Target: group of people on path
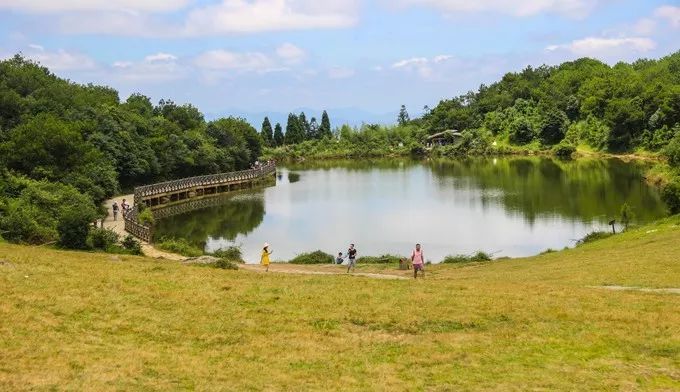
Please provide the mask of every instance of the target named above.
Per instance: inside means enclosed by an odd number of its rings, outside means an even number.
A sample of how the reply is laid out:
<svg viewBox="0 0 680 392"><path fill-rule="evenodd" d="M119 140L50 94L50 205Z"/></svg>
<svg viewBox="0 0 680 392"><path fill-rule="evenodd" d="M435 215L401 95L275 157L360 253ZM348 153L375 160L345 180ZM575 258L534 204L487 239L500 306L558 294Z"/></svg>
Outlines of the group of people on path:
<svg viewBox="0 0 680 392"><path fill-rule="evenodd" d="M418 277L418 272L420 272L421 277L424 277L424 270L425 258L420 244L416 244L415 248L412 252L410 258L411 264L413 265L414 279ZM357 250L354 244L350 244L346 255L343 256L343 252L339 252L337 257L335 259L335 264L342 264L346 258L348 259L347 268L347 274L351 271L354 272L356 265ZM269 271L270 260L269 256L274 252L269 249L270 245L266 242L262 250L260 264L264 266L267 273Z"/></svg>
<svg viewBox="0 0 680 392"><path fill-rule="evenodd" d="M117 220L118 212L121 211L124 219L125 217L129 211L130 211L131 207L129 203L127 203L126 199L123 199L120 205L120 207L116 201L113 202L112 206L113 220L115 221Z"/></svg>

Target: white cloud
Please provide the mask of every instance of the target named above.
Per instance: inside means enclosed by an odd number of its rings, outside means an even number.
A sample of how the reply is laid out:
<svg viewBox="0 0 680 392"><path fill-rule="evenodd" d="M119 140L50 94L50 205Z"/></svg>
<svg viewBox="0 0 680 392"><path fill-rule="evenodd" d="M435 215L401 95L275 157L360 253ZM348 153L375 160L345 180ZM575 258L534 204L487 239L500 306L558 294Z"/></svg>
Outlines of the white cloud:
<svg viewBox="0 0 680 392"><path fill-rule="evenodd" d="M355 75L355 70L351 68L343 67L333 67L328 70L328 77L332 79L344 79L349 78Z"/></svg>
<svg viewBox="0 0 680 392"><path fill-rule="evenodd" d="M38 62L44 66L48 67L52 71L84 71L96 69L97 65L93 59L86 55L81 53L68 51L61 49L54 51L46 50L43 46L35 44L30 44L28 49L24 54L26 57Z"/></svg>
<svg viewBox="0 0 680 392"><path fill-rule="evenodd" d="M573 54L580 56L589 56L599 58L633 53L642 53L650 51L656 48L656 43L652 39L643 37L614 38L592 37L576 40L568 44L552 45L545 47L547 51L565 50Z"/></svg>
<svg viewBox="0 0 680 392"><path fill-rule="evenodd" d="M195 58L194 63L197 67L207 70L229 70L252 71L266 71L275 67L275 62L266 54L258 52L249 52L241 53L218 49L205 52Z"/></svg>
<svg viewBox="0 0 680 392"><path fill-rule="evenodd" d="M250 33L255 32L349 27L355 24L357 19L357 0L333 0L321 2L313 0L223 0L220 4L208 6L190 11L182 33L189 36L234 33Z"/></svg>
<svg viewBox="0 0 680 392"><path fill-rule="evenodd" d="M671 25L676 28L680 28L680 7L678 7L667 5L669 6L661 6L655 10L654 15L658 18L664 19L668 21Z"/></svg>
<svg viewBox="0 0 680 392"><path fill-rule="evenodd" d="M0 0L0 9L9 9L23 12L34 13L53 13L75 11L115 11L124 10L150 12L161 12L177 10L182 8L188 4L190 0Z"/></svg>
<svg viewBox="0 0 680 392"><path fill-rule="evenodd" d="M448 60L452 58L452 56L450 55L438 55L433 58L433 62L436 63L440 63Z"/></svg>
<svg viewBox="0 0 680 392"><path fill-rule="evenodd" d="M300 62L307 56L304 50L290 43L285 43L276 48L276 54L285 62L291 64L295 64Z"/></svg>
<svg viewBox="0 0 680 392"><path fill-rule="evenodd" d="M144 60L147 62L164 62L173 61L177 60L177 57L171 54L160 52L158 53L146 56Z"/></svg>
<svg viewBox="0 0 680 392"><path fill-rule="evenodd" d="M426 58L422 57L414 57L416 58L411 58L398 61L392 64L392 68L405 68L415 66L421 66L426 64L430 61Z"/></svg>
<svg viewBox="0 0 680 392"><path fill-rule="evenodd" d="M416 57L400 60L390 65L394 69L402 69L410 71L414 71L424 79L433 79L436 70L435 67L440 67L454 57L450 55L438 55L431 58L421 57Z"/></svg>
<svg viewBox="0 0 680 392"><path fill-rule="evenodd" d="M647 36L652 34L656 29L657 23L654 19L648 18L642 18L635 23L632 27L632 30L635 34Z"/></svg>
<svg viewBox="0 0 680 392"><path fill-rule="evenodd" d="M484 12L491 12L507 14L515 16L530 16L542 13L554 13L566 15L572 17L583 17L589 14L592 9L597 5L598 0L518 0L514 1L502 0L477 0L473 1L467 0L396 0L396 5L409 6L423 6L435 8L449 15L461 13Z"/></svg>

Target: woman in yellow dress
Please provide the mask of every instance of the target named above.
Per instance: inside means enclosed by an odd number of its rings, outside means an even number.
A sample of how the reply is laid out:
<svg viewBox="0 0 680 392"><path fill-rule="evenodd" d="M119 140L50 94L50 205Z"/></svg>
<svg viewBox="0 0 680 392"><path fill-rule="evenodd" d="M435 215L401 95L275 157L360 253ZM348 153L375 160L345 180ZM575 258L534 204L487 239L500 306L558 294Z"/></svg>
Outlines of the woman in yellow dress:
<svg viewBox="0 0 680 392"><path fill-rule="evenodd" d="M260 260L261 265L265 266L266 267L265 271L268 272L269 267L270 263L269 255L273 253L274 252L269 251L269 244L265 243L262 251L261 258L261 262Z"/></svg>

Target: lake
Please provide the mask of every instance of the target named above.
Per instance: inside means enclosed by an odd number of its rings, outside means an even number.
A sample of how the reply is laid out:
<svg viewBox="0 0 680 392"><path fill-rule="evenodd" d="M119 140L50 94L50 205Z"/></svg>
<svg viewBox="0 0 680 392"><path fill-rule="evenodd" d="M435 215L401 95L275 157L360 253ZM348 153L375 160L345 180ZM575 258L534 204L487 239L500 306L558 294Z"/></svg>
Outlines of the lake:
<svg viewBox="0 0 680 392"><path fill-rule="evenodd" d="M656 189L646 184L643 178L645 167L642 163L627 163L617 159L587 159L567 161L536 157L412 161L408 160L345 161L290 165L278 168L276 186L250 191L244 191L210 201L214 205L158 220L154 237L182 237L208 251L231 245L240 245L247 262L258 262L263 242L270 242L274 260L287 260L300 253L319 249L332 254L346 250L349 243L355 243L360 255L409 254L415 243L422 243L427 261L438 262L448 254L469 254L480 249L500 258L534 255L549 248L558 249L574 245L575 241L593 230L612 230L606 223L618 218L622 203L627 202L635 212L635 224L650 222L665 215L665 207Z"/></svg>

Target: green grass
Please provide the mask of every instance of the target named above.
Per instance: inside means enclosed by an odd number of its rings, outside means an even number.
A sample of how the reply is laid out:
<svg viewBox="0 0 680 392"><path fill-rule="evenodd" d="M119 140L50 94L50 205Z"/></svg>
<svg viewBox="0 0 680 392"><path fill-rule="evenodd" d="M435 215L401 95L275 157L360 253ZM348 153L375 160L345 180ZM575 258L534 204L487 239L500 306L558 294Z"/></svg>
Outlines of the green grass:
<svg viewBox="0 0 680 392"><path fill-rule="evenodd" d="M589 286L616 285L651 287L680 287L680 221L677 217L564 251L533 257L481 263L428 266L425 280L383 280L344 275L293 275L192 267L135 256L118 256L0 244L0 390L388 390L678 390L680 386L680 295L606 290ZM394 265L360 265L360 270L399 273ZM296 266L302 269L322 266Z"/></svg>
<svg viewBox="0 0 680 392"><path fill-rule="evenodd" d="M153 245L162 250L178 254L189 257L195 257L200 256L204 254L203 250L200 249L190 244L186 239L182 238L164 238L158 242Z"/></svg>

